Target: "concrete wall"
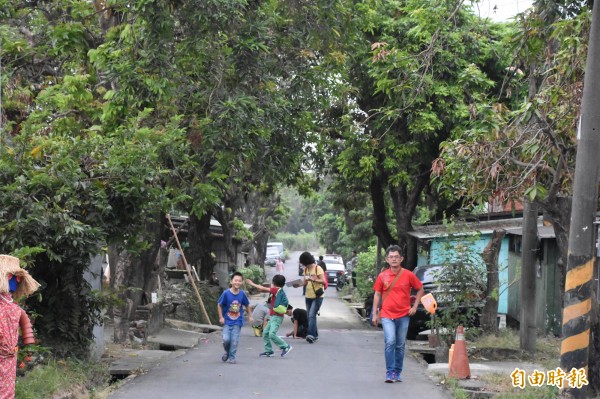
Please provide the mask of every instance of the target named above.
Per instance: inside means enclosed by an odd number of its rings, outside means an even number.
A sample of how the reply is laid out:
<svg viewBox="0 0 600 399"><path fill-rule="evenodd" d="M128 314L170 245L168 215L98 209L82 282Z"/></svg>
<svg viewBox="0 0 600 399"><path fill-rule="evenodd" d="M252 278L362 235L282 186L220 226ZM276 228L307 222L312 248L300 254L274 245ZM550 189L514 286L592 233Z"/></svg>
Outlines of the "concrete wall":
<svg viewBox="0 0 600 399"><path fill-rule="evenodd" d="M537 264L536 277L536 326L539 333L545 334L560 335L562 327L562 295L560 291L560 273L557 264L559 253L554 239L543 239L542 243L543 259ZM509 258L509 280L517 280L509 287L509 307L508 314L516 321L520 321L520 277L522 264L520 253L511 252Z"/></svg>
<svg viewBox="0 0 600 399"><path fill-rule="evenodd" d="M508 290L507 290L509 278L508 265L508 238L505 238L502 242L498 260L499 268L500 294L499 298L498 313L505 314L508 312ZM448 242L448 237L439 237L432 239L429 254L429 264L441 264L450 262L455 256L449 248L455 248L457 244L465 240L453 239ZM480 254L489 242L492 234L482 234L479 238L473 242L468 241L475 254ZM485 269L484 261L478 257L482 268Z"/></svg>
<svg viewBox="0 0 600 399"><path fill-rule="evenodd" d="M546 239L542 241L543 245L544 255L541 265L541 273L540 277L542 289L535 290L541 292L544 301L540 301L536 309L538 314L538 328L546 333L559 336L562 332L562 294L560 284L561 274L558 267L559 251L554 239Z"/></svg>
<svg viewBox="0 0 600 399"><path fill-rule="evenodd" d="M508 276L510 285L508 289L508 310L507 314L513 319L518 321L520 318L520 284L521 262L521 258L520 254L516 254L513 252L509 252L509 274Z"/></svg>

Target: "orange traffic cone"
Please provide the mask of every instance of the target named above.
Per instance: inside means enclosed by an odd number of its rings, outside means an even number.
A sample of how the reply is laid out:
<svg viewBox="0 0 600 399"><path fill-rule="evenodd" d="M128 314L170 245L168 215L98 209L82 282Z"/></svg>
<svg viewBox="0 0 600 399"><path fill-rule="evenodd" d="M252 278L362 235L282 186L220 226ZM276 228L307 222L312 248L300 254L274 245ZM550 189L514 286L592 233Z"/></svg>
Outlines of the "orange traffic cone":
<svg viewBox="0 0 600 399"><path fill-rule="evenodd" d="M464 339L464 331L463 326L458 326L454 345L454 349L451 364L449 368L449 372L448 376L452 378L465 379L470 378L470 369L467 352L466 343Z"/></svg>
<svg viewBox="0 0 600 399"><path fill-rule="evenodd" d="M449 370L451 369L452 365L453 356L454 350L454 344L452 344L449 350L449 359L448 366Z"/></svg>

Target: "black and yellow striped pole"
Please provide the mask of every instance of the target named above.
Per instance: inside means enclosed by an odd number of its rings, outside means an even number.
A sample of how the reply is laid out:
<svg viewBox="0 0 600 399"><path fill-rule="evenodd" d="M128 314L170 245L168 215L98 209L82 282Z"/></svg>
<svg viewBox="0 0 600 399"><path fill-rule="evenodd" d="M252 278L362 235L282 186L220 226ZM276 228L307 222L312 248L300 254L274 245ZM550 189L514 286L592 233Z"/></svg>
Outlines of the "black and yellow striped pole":
<svg viewBox="0 0 600 399"><path fill-rule="evenodd" d="M562 398L586 398L588 393L588 383L594 387L598 386L600 382L589 379L589 356L592 302L596 300L592 283L594 274L595 248L595 227L594 223L598 204L598 198L600 139L600 59L598 55L600 38L600 3L594 3L586 67L580 124L577 134L577 150L568 251L568 260L565 286L560 369L568 376L577 378L565 378L561 394Z"/></svg>

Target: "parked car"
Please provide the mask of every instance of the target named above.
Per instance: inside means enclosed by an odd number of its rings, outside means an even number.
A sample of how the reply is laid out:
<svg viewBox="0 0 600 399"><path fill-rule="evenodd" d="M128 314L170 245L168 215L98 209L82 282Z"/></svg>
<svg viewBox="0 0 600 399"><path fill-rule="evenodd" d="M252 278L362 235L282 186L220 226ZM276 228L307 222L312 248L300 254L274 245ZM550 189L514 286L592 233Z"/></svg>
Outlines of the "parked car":
<svg viewBox="0 0 600 399"><path fill-rule="evenodd" d="M455 305L457 288L442 281L443 268L448 267L457 267L451 263L446 265L425 265L415 268L413 272L423 285L424 294L432 293L438 305L436 313L440 314L451 304ZM430 329L428 323L431 319L431 315L425 309L420 302L416 312L411 318L407 336L408 339L415 339L420 332ZM483 308L484 302L483 298L472 298L476 299L463 308L465 312L475 309L473 322L474 325L478 325L479 317ZM479 296L483 289L474 277L469 283L467 291ZM411 305L415 304L414 303L416 292L411 292Z"/></svg>
<svg viewBox="0 0 600 399"><path fill-rule="evenodd" d="M277 261L281 256L279 250L275 247L267 247L267 250L264 264L267 266L271 266L273 267L275 266Z"/></svg>
<svg viewBox="0 0 600 399"><path fill-rule="evenodd" d="M344 264L343 259L340 255L332 254L326 254L322 257L326 265L326 270L325 274L327 275L328 283L331 284L337 284L338 272L344 273L346 269Z"/></svg>
<svg viewBox="0 0 600 399"><path fill-rule="evenodd" d="M341 255L333 254L327 254L323 255L324 261L328 266L328 263L339 263L344 264L343 257L342 259Z"/></svg>
<svg viewBox="0 0 600 399"><path fill-rule="evenodd" d="M271 248L276 248L280 257L284 263L287 256L287 253L282 242L268 242L267 245L267 251Z"/></svg>

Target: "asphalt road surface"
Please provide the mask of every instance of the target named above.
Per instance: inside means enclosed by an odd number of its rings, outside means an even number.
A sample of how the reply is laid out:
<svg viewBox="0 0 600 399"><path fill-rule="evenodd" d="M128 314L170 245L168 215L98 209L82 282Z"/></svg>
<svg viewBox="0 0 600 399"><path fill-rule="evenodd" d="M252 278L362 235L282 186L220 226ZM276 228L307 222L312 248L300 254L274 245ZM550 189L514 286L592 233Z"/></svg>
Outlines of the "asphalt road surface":
<svg viewBox="0 0 600 399"><path fill-rule="evenodd" d="M285 338L294 348L285 358L281 358L278 350L274 358L259 358L258 354L263 351L262 338L254 337L249 325L243 327L237 354L237 365L221 362L223 352L220 333L209 334L200 344L183 355L169 360L153 368L146 374L139 376L120 387L110 398L145 399L180 398L284 398L288 399L361 398L378 398L405 397L429 399L446 399L452 397L431 380L424 372L424 366L407 355L404 362L403 383L384 383L385 367L382 330L366 325L345 302L338 298L338 293L333 286L326 290L318 321L319 341L312 345L304 340ZM288 281L299 278L297 264L299 252L293 252L285 264L285 275ZM291 306L305 308L301 288L285 287ZM280 337L292 330L291 320L286 317L280 330ZM270 279L275 269L268 267L267 274Z"/></svg>

